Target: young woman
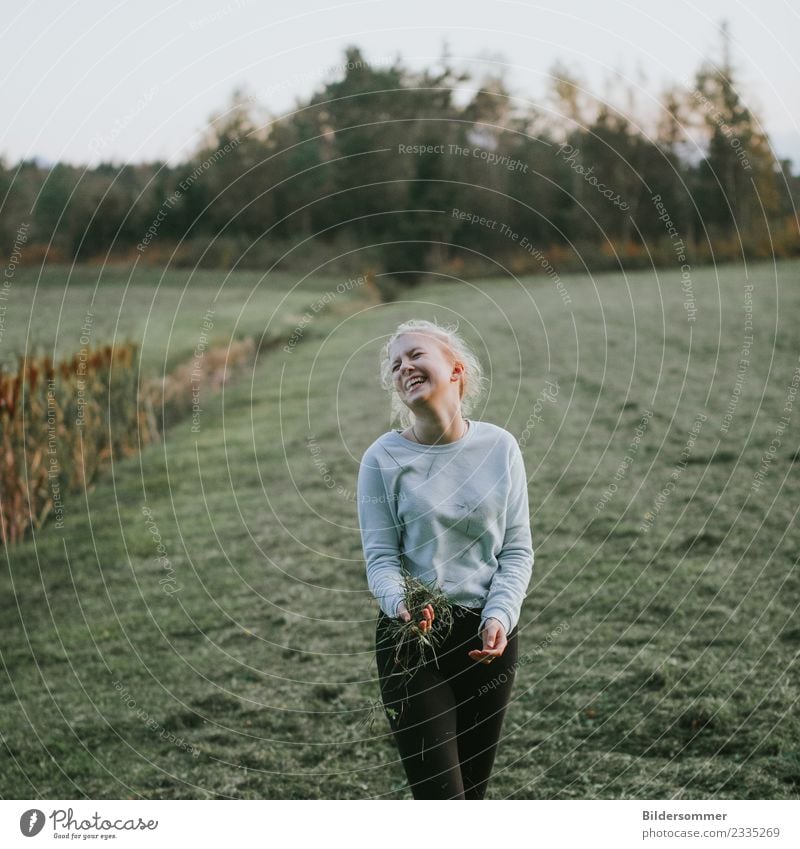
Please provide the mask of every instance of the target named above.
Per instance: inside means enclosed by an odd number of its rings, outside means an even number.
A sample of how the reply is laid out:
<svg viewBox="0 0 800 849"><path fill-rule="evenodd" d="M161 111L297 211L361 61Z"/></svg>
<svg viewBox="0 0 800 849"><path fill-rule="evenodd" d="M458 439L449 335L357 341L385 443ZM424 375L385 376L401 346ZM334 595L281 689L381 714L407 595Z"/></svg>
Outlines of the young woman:
<svg viewBox="0 0 800 849"><path fill-rule="evenodd" d="M481 394L483 377L480 362L456 332L421 319L400 324L381 352L381 383L391 393L393 415L405 428L387 431L364 451L358 475L358 510L368 586L381 607L376 626L376 657L383 704L415 799L484 799L517 666L518 649L517 624L533 568L526 473L520 449L512 434L500 426L466 417ZM402 593L403 571L440 588L454 606L453 628L432 657L411 673L400 672L394 664L393 647L387 626L392 618L411 620ZM418 626L423 633L431 630L436 612L430 604L424 608Z"/></svg>

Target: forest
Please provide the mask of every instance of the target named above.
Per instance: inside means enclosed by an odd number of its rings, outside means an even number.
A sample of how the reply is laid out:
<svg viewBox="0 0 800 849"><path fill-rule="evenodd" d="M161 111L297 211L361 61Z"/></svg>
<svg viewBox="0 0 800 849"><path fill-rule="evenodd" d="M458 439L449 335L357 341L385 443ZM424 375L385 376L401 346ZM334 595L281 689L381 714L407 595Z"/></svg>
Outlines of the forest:
<svg viewBox="0 0 800 849"><path fill-rule="evenodd" d="M133 262L159 266L298 270L324 266L331 272L372 270L415 282L424 271L456 275L538 272L548 262L563 270L598 270L719 261L797 256L800 252L796 214L799 182L788 159L777 159L764 126L747 106L725 41L721 60L704 62L690 78L644 100L642 92L620 78L603 97L592 95L577 73L559 62L550 71L547 95L535 104L512 92L502 76L487 75L476 80L445 57L434 67L412 72L400 59L372 66L356 45L347 49L338 73L284 115L274 116L253 96L236 89L227 107L210 117L204 136L186 162L45 166L35 160L0 164L0 234L10 245L25 227L24 263Z"/></svg>

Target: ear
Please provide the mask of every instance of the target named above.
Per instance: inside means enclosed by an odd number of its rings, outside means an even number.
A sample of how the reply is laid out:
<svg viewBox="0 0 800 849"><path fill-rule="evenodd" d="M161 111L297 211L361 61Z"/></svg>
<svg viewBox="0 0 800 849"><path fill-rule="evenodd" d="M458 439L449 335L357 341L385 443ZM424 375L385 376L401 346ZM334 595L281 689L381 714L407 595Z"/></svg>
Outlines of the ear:
<svg viewBox="0 0 800 849"><path fill-rule="evenodd" d="M453 369L451 374L451 378L455 379L459 379L464 373L465 369L463 363L459 360L455 360L453 365Z"/></svg>

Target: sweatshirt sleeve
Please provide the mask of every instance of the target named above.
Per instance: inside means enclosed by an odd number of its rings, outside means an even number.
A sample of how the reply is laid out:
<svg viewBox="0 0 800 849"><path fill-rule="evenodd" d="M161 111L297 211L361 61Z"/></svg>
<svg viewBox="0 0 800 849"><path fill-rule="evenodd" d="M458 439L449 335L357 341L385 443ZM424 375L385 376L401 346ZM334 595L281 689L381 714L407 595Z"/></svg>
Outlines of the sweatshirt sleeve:
<svg viewBox="0 0 800 849"><path fill-rule="evenodd" d="M368 450L362 459L357 482L357 508L369 590L377 600L383 613L392 618L396 617L398 604L403 600L400 537L392 505L389 500L381 470Z"/></svg>
<svg viewBox="0 0 800 849"><path fill-rule="evenodd" d="M506 527L502 547L497 557L498 567L493 577L483 611L479 631L483 629L487 618L496 618L502 623L507 635L518 624L522 604L531 578L534 560L530 524L527 478L522 455L518 443L514 439L509 458L510 489L506 513Z"/></svg>

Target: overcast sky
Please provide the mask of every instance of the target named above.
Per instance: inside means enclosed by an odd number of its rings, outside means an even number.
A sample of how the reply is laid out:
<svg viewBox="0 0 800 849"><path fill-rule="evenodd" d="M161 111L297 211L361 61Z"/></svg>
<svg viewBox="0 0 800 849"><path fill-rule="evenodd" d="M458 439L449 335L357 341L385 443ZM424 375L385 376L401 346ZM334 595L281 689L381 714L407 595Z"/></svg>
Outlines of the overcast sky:
<svg viewBox="0 0 800 849"><path fill-rule="evenodd" d="M559 58L581 75L594 92L602 96L607 79L618 72L640 88L643 105L666 84L690 78L704 57L719 57L719 20L729 19L743 98L760 113L779 156L790 156L800 171L800 93L799 76L800 12L785 0L764 0L746 5L738 0L548 0L545 4L520 0L358 0L344 3L298 0L288 3L247 0L201 0L114 2L107 0L31 0L7 6L3 36L2 87L5 119L0 130L0 154L9 162L31 157L91 165L99 161L181 160L194 150L212 112L223 109L235 87L244 86L275 114L291 109L295 97L306 95L340 63L346 44L360 45L369 61L389 63L399 52L412 69L435 63L446 40L452 58L476 71L506 63L508 81L514 94L542 104L548 71Z"/></svg>

